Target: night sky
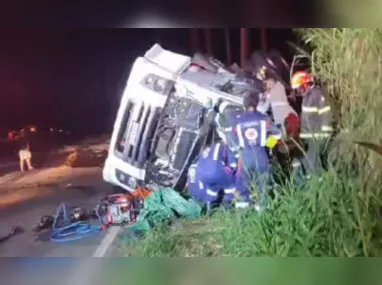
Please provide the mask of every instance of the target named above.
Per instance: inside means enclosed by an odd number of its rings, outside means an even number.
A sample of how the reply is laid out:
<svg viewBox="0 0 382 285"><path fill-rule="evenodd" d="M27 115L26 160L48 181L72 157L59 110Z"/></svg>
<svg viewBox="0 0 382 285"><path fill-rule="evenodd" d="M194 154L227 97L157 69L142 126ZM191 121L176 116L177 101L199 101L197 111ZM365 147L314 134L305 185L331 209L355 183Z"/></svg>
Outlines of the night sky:
<svg viewBox="0 0 382 285"><path fill-rule="evenodd" d="M5 136L8 130L34 124L38 126L57 127L78 132L89 133L111 131L121 95L134 59L142 54L156 42L160 43L164 48L187 54L191 53L190 37L188 29L56 29L39 31L35 30L5 30L1 31L0 58L0 136ZM295 40L291 30L282 30L270 30L268 34L268 47L279 49L287 59L293 55L287 43ZM212 30L213 51L218 59L225 61L225 45L223 29ZM230 29L232 59L239 63L240 34L239 29ZM260 49L260 32L252 28L250 36L252 49Z"/></svg>

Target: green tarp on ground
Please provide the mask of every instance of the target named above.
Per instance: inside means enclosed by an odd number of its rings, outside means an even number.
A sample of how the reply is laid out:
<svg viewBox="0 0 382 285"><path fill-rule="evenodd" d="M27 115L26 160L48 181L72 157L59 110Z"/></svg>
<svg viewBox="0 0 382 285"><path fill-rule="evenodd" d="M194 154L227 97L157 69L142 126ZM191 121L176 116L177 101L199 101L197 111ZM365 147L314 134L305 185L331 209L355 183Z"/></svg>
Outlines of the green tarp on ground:
<svg viewBox="0 0 382 285"><path fill-rule="evenodd" d="M144 207L141 212L136 223L128 228L132 231L142 233L149 231L153 227L163 222L173 220L177 218L200 218L202 209L200 205L196 202L192 200L187 200L174 190L170 188L160 189L156 190L145 199Z"/></svg>

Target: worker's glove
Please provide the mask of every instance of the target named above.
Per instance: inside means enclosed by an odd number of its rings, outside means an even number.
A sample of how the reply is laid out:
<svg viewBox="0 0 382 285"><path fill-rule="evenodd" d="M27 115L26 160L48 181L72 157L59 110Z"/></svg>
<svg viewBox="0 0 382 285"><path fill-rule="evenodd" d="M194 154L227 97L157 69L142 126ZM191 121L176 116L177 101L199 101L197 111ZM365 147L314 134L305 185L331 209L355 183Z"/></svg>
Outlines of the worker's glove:
<svg viewBox="0 0 382 285"><path fill-rule="evenodd" d="M274 136L269 136L266 142L266 147L269 147L267 148L272 149L277 145L278 141Z"/></svg>

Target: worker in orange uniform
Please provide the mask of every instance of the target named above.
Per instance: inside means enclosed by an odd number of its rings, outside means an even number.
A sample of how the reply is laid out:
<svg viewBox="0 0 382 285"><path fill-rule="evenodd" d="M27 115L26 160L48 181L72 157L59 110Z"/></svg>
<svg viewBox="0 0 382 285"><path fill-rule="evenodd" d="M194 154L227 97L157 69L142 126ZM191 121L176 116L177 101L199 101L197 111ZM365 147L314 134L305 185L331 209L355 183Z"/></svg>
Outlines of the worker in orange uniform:
<svg viewBox="0 0 382 285"><path fill-rule="evenodd" d="M303 97L301 119L301 131L300 135L301 139L307 143L307 149L306 154L302 161L303 165L308 177L313 174L320 174L322 168L326 166L326 152L329 140L331 138L333 131L333 119L330 105L325 95L320 87L314 84L314 82L310 74L306 72L299 71L294 74L291 79L291 87L301 93Z"/></svg>

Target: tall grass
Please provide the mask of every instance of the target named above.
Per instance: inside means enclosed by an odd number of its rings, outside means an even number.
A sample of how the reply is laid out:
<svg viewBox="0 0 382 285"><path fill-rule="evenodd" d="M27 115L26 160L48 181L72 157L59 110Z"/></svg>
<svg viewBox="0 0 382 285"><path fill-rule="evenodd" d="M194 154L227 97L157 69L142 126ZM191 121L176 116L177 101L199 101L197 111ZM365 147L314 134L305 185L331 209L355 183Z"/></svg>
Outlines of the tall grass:
<svg viewBox="0 0 382 285"><path fill-rule="evenodd" d="M382 143L382 133L380 126L382 119L382 98L381 94L382 80L382 29L336 29L300 29L296 32L301 35L305 43L314 50L310 55L313 73L323 84L335 107L336 118L340 130L349 130L347 134L341 133L338 137L332 155L340 158L341 163L353 161L353 165L361 166L363 172L365 166L375 168L379 157L365 149L354 144L353 141L365 141Z"/></svg>
<svg viewBox="0 0 382 285"><path fill-rule="evenodd" d="M342 132L337 135L331 154L332 160L337 162L320 177L316 177L300 188L290 183L275 188L276 197L269 203L269 209L259 214L247 211L234 213L222 211L202 220L193 222L187 221L171 229L159 227L132 248L125 248L122 254L126 255L133 250L137 256L342 256L346 257L363 256L382 256L381 177L380 157L367 149L357 146L353 141L381 142L382 132L379 125L382 121L381 71L382 49L382 29L302 29L297 31L305 42L313 51L311 57L313 73L323 85L333 102L337 122L340 130L348 129L348 132Z"/></svg>

